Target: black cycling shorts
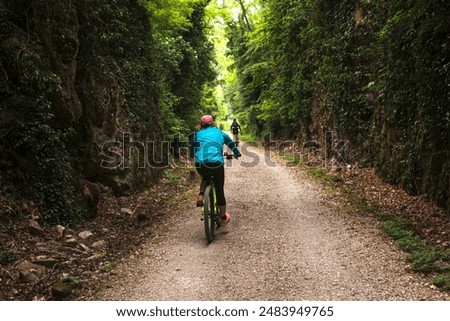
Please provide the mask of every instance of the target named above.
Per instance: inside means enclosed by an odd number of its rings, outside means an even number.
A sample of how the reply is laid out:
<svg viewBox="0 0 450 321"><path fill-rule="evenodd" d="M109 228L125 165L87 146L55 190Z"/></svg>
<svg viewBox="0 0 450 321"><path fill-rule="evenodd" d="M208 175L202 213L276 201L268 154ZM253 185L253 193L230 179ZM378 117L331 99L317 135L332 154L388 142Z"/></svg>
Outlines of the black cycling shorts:
<svg viewBox="0 0 450 321"><path fill-rule="evenodd" d="M224 165L221 163L210 163L206 164L196 164L196 168L198 173L199 173L203 180L209 181L212 174L216 191L217 203L220 207L226 205L226 201L224 193L224 186L225 176Z"/></svg>

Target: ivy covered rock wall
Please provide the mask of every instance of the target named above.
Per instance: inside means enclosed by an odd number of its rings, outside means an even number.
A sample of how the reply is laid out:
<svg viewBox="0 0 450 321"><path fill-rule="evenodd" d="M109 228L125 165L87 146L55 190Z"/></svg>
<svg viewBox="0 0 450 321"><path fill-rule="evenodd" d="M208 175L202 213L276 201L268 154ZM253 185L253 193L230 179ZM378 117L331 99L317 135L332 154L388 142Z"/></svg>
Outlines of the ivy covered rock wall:
<svg viewBox="0 0 450 321"><path fill-rule="evenodd" d="M315 97L324 103L316 105L329 112L328 122L341 139L349 140L354 156L353 161L375 166L379 175L387 181L401 186L410 193L424 195L450 210L450 129L449 62L450 25L442 23L450 12L450 4L445 1L392 1L388 3L343 0L336 2L316 1L312 6L312 30L316 31L314 39L316 74L312 81L318 84ZM321 120L312 118L312 132L318 133L323 124Z"/></svg>
<svg viewBox="0 0 450 321"><path fill-rule="evenodd" d="M450 25L446 22L450 13L450 2L443 0L404 1L328 0L297 0L293 1L268 0L260 1L262 17L253 16L255 27L250 33L243 21L229 26L231 52L236 60L237 79L234 85L238 92L234 101L233 112L248 123L245 131L305 141L312 140L324 142L327 131L333 131L336 139L349 141L346 159L367 166L374 166L381 177L387 181L401 186L411 193L425 196L450 210L450 93L449 89L450 65Z"/></svg>
<svg viewBox="0 0 450 321"><path fill-rule="evenodd" d="M77 224L87 216L89 211L83 192L86 187L81 178L109 186L118 194L135 191L151 184L159 177L160 170L151 166L139 171L133 166L121 166L120 161L125 148L118 143L123 141L123 133L130 133L135 141L162 141L162 131L157 108L158 91L154 82L151 29L150 21L145 10L138 1L114 1L24 0L14 1L0 0L0 150L1 188L13 191L18 195L32 195L37 202L47 223ZM115 166L102 166L106 151L107 161L116 158ZM163 151L157 149L156 159L161 159ZM137 161L137 153L133 153L131 162ZM106 147L117 149L108 154Z"/></svg>

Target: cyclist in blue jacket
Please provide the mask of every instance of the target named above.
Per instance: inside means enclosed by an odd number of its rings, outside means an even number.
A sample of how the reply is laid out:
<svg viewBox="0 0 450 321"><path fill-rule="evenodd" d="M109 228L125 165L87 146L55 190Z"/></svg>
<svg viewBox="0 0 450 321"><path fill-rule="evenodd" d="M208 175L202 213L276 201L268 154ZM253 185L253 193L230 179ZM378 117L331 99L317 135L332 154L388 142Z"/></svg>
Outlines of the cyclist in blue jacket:
<svg viewBox="0 0 450 321"><path fill-rule="evenodd" d="M196 132L192 141L190 152L191 158L195 157L195 163L197 171L202 178L200 186L200 191L197 197L197 207L203 206L203 199L205 190L207 186L210 175L213 175L214 184L216 189L217 203L219 207L221 219L222 219L221 226L225 227L230 220L230 215L226 209L226 201L224 193L224 183L225 179L223 149L224 143L232 150L235 157L240 157L241 155L235 144L230 137L215 126L214 120L211 115L203 115L200 120L200 129Z"/></svg>

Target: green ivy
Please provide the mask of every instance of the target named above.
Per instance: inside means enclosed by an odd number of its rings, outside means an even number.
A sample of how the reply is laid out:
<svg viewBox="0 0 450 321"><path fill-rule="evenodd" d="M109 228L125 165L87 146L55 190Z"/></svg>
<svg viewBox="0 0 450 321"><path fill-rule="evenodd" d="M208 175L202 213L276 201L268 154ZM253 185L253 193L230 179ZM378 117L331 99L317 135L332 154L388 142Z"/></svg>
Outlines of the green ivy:
<svg viewBox="0 0 450 321"><path fill-rule="evenodd" d="M50 225L59 224L72 225L79 224L84 218L84 212L80 186L76 182L75 176L71 168L72 159L66 147L70 131L52 128L49 124L52 118L50 98L56 91L60 90L60 82L57 76L51 72L45 71L33 60L22 60L21 64L23 75L20 86L20 91L22 95L26 96L30 109L21 125L8 133L8 141L12 142L8 150L25 155L26 180L30 183L29 190L41 210L45 222ZM11 109L15 106L7 106Z"/></svg>
<svg viewBox="0 0 450 321"><path fill-rule="evenodd" d="M450 25L445 22L450 12L450 2L443 0L402 1L398 0L385 2L360 0L318 1L300 0L293 1L267 0L260 2L262 18L253 17L255 26L251 32L247 30L242 20L230 22L228 35L230 52L235 60L236 79L229 93L234 113L247 123L248 131L264 135L270 132L274 137L316 139L327 130L334 130L338 139L348 140L354 156L350 161L357 161L361 164L374 164L383 179L399 185L414 194L423 194L450 210L450 121L449 100L450 67L449 43Z"/></svg>

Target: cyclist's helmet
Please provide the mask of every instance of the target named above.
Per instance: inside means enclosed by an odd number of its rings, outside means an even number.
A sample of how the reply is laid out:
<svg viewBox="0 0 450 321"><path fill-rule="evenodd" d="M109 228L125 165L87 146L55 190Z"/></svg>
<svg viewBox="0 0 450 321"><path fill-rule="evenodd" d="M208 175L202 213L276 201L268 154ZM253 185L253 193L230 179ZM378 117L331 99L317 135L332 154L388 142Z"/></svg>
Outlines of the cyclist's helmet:
<svg viewBox="0 0 450 321"><path fill-rule="evenodd" d="M203 115L200 119L201 124L209 125L213 125L214 123L214 118L210 115Z"/></svg>

